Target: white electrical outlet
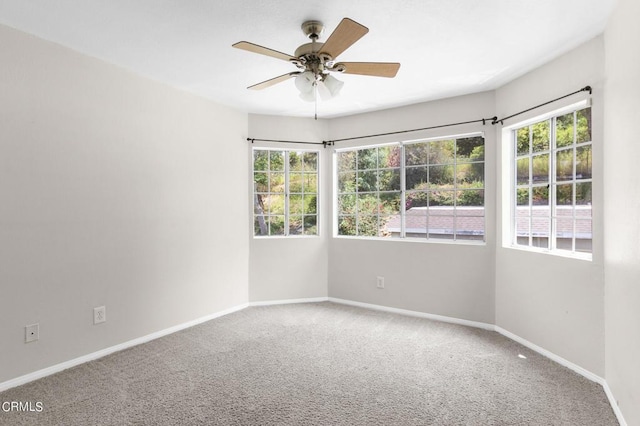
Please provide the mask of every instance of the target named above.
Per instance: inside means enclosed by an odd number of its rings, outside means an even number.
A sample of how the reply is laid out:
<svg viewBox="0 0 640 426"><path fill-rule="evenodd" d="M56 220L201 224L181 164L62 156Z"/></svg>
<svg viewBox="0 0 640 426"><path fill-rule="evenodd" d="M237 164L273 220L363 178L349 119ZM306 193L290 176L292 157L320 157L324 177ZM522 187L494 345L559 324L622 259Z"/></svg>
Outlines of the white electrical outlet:
<svg viewBox="0 0 640 426"><path fill-rule="evenodd" d="M39 340L39 325L37 322L36 324L28 325L25 328L25 343L27 343Z"/></svg>
<svg viewBox="0 0 640 426"><path fill-rule="evenodd" d="M94 310L94 325L97 324L102 323L106 321L106 308L105 306L101 306L99 307L95 307Z"/></svg>
<svg viewBox="0 0 640 426"><path fill-rule="evenodd" d="M384 289L385 286L384 281L384 277L378 276L377 279L377 288L382 289Z"/></svg>

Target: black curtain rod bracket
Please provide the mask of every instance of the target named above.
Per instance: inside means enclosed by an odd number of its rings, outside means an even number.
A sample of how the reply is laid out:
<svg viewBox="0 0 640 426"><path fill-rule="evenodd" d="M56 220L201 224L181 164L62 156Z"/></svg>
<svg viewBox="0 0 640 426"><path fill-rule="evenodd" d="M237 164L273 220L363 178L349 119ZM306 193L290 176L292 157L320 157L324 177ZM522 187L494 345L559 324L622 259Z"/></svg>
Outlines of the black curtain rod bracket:
<svg viewBox="0 0 640 426"><path fill-rule="evenodd" d="M315 142L301 141L279 140L268 139L250 138L245 139L253 144L255 140L256 141L265 142L284 143L291 144L297 144L318 145L324 145L326 148L326 144L323 140L323 142Z"/></svg>

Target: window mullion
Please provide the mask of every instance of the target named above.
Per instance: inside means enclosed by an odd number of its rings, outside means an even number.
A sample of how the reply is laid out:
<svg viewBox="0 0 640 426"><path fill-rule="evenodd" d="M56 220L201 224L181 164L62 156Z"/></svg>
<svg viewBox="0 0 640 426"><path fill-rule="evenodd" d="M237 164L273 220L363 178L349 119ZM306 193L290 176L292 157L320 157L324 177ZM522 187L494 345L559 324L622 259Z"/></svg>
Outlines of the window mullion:
<svg viewBox="0 0 640 426"><path fill-rule="evenodd" d="M406 238L406 173L405 169L406 165L405 160L405 148L404 144L400 144L400 188L401 192L400 213L400 238Z"/></svg>

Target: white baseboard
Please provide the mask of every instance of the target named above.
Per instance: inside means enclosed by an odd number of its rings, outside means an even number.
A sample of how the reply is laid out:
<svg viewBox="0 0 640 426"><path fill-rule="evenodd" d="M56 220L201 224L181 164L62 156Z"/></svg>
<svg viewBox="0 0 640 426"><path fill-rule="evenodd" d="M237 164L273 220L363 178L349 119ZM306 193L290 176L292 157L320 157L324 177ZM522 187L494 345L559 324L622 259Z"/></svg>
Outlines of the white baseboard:
<svg viewBox="0 0 640 426"><path fill-rule="evenodd" d="M621 426L626 426L627 424L612 392L605 378L603 378L561 357L549 351L498 326L494 326L495 331L508 338L515 341L532 350L573 371L588 379L601 385L617 418L617 419Z"/></svg>
<svg viewBox="0 0 640 426"><path fill-rule="evenodd" d="M108 355L131 347L139 345L176 332L211 320L244 309L250 305L243 304L221 311L175 326L156 332L113 346L58 364L25 375L0 383L0 392L13 388L76 366Z"/></svg>
<svg viewBox="0 0 640 426"><path fill-rule="evenodd" d="M389 307L378 305L352 301L343 299L329 297L328 300L332 302L347 305L371 309L381 311L417 317L455 324L473 327L487 330L494 331L494 325L486 323L467 320L433 314L430 314L421 312Z"/></svg>
<svg viewBox="0 0 640 426"><path fill-rule="evenodd" d="M330 299L327 297L318 297L316 298L289 299L283 300L275 300L254 302L250 302L248 306L266 306L287 304L310 303L324 302Z"/></svg>

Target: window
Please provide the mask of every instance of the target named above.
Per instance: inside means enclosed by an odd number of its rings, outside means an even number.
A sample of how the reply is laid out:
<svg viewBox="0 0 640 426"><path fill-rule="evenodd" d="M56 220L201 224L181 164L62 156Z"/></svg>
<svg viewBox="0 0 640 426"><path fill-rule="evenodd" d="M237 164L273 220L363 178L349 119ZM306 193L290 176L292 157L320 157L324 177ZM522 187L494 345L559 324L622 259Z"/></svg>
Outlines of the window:
<svg viewBox="0 0 640 426"><path fill-rule="evenodd" d="M253 157L254 195L253 199L254 211L254 236L282 236L305 235L318 235L318 151L298 151L263 149L253 148Z"/></svg>
<svg viewBox="0 0 640 426"><path fill-rule="evenodd" d="M589 258L592 251L592 152L591 107L551 116L547 119L512 129L514 178L512 188L514 201L512 207L512 245L520 247L545 250L560 253L586 254Z"/></svg>
<svg viewBox="0 0 640 426"><path fill-rule="evenodd" d="M337 211L337 235L342 236L396 238L407 238L456 241L467 240L483 241L485 233L484 208L484 139L481 135L432 140L426 140L381 146L336 151Z"/></svg>

